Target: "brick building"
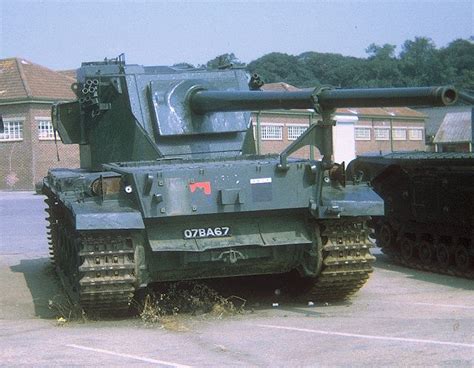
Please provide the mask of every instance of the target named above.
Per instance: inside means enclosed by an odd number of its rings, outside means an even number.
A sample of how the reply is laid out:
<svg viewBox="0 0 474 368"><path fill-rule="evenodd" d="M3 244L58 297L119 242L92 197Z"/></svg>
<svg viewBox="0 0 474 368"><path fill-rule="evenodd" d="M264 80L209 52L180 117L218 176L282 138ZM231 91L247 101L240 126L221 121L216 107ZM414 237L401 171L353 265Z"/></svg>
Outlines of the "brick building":
<svg viewBox="0 0 474 368"><path fill-rule="evenodd" d="M75 80L67 76L20 58L0 59L0 111L4 124L4 132L0 134L0 190L32 190L37 182L41 181L50 167L79 167L79 155L77 146L60 144L59 138L56 146L50 117L51 105L55 102L76 99L70 87ZM60 162L56 160L59 152Z"/></svg>
<svg viewBox="0 0 474 368"><path fill-rule="evenodd" d="M337 123L334 129L334 158L335 162L349 161L359 154L370 152L410 151L414 150L425 151L425 141L424 124L426 116L422 113L405 107L397 108L349 108L337 109L334 117ZM279 153L290 144L312 124L319 120L321 116L310 110L282 110L280 111L256 111L252 113L252 120L258 153ZM263 89L277 91L288 91L297 90L296 87L283 83L271 83L264 85ZM319 151L305 148L293 154L297 157L309 157L320 158Z"/></svg>

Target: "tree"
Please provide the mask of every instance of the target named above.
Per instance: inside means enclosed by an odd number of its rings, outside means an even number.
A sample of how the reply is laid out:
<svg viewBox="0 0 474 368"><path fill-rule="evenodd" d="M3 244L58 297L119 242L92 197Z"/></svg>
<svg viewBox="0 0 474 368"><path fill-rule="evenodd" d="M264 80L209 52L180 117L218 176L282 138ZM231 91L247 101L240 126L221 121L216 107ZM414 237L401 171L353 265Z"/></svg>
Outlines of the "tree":
<svg viewBox="0 0 474 368"><path fill-rule="evenodd" d="M440 58L439 53L431 39L424 37L415 37L415 40L408 40L403 44L401 53L400 54L400 68L404 81L407 86L425 86L433 84L438 84L443 82L443 66Z"/></svg>
<svg viewBox="0 0 474 368"><path fill-rule="evenodd" d="M369 54L369 59L376 59L376 58L384 60L391 60L395 59L395 53L396 45L386 44L382 46L376 45L375 43L371 43L366 50L366 53Z"/></svg>
<svg viewBox="0 0 474 368"><path fill-rule="evenodd" d="M248 64L247 69L250 72L259 74L266 83L279 82L285 82L300 87L308 86L308 82L311 78L311 74L308 71L303 63L298 60L295 56L282 53L270 53Z"/></svg>
<svg viewBox="0 0 474 368"><path fill-rule="evenodd" d="M217 69L224 68L232 66L244 66L245 64L240 61L235 55L234 53L227 53L220 55L211 60L206 63L206 67L209 69Z"/></svg>
<svg viewBox="0 0 474 368"><path fill-rule="evenodd" d="M173 63L173 67L175 67L181 69L186 69L195 68L194 65L191 64L186 62L182 62L174 64Z"/></svg>
<svg viewBox="0 0 474 368"><path fill-rule="evenodd" d="M305 65L311 76L311 80L318 82L316 85L320 84L341 87L349 87L360 86L361 81L363 85L363 67L365 60L353 57L348 57L338 54L328 53L307 52L299 55L299 58Z"/></svg>
<svg viewBox="0 0 474 368"><path fill-rule="evenodd" d="M449 44L448 46L440 50L440 55L445 71L445 83L453 84L460 89L474 90L474 43L461 39L457 39Z"/></svg>
<svg viewBox="0 0 474 368"><path fill-rule="evenodd" d="M402 76L399 67L399 63L395 56L396 45L386 44L380 46L373 43L365 50L369 55L367 62L367 67L365 70L365 74L368 87L384 87L401 86L403 85Z"/></svg>

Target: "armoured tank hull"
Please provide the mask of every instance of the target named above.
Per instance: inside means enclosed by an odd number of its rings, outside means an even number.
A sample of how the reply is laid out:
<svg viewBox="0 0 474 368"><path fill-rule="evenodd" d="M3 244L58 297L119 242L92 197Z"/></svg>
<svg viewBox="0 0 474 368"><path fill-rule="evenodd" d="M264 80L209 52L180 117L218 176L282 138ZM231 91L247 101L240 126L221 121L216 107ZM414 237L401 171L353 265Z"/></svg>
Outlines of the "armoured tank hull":
<svg viewBox="0 0 474 368"><path fill-rule="evenodd" d="M370 180L373 189L385 200L385 216L372 218L376 233L377 245L393 260L402 265L421 270L452 275L469 279L474 279L474 195L472 183L474 182L474 153L443 153L408 152L374 156L360 156L351 165L351 171L356 175L362 176L362 180Z"/></svg>
<svg viewBox="0 0 474 368"><path fill-rule="evenodd" d="M303 296L316 301L340 300L348 297L363 285L372 271L369 234L367 210L366 215L317 220L308 209L309 202L316 195L311 167L320 166L321 162L289 161L288 175L277 175L278 157L254 156L239 159L126 163L106 165L108 171L90 173L83 170L52 169L45 180L43 190L47 197L51 258L71 295L88 312L119 312L127 310L134 291L153 282L204 279L220 277L285 273L296 270L302 276L294 287ZM362 186L347 187L341 200L348 204L366 190ZM381 203L374 194L372 207ZM333 191L328 185L326 193Z"/></svg>

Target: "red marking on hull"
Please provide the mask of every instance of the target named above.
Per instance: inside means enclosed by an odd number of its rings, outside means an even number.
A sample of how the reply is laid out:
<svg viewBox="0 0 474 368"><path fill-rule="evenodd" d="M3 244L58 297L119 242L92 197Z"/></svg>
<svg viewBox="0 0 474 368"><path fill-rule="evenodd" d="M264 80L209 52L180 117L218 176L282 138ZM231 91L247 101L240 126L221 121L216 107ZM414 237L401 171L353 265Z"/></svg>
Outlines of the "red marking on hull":
<svg viewBox="0 0 474 368"><path fill-rule="evenodd" d="M189 183L189 188L192 194L193 193L198 189L198 188L203 190L204 194L209 195L212 193L211 187L211 183L209 182L198 182L190 184Z"/></svg>

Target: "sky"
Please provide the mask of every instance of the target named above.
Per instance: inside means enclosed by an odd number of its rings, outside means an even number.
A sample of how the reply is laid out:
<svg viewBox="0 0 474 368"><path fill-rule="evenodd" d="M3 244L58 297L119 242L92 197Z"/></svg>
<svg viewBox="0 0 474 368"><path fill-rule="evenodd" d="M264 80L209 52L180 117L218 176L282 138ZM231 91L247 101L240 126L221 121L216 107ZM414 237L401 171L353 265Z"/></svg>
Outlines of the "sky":
<svg viewBox="0 0 474 368"><path fill-rule="evenodd" d="M0 0L0 58L20 57L54 70L77 69L82 61L98 61L125 53L127 62L145 65L171 65L182 61L196 65L203 64L219 55L232 52L242 61L247 63L271 52L280 52L296 55L308 51L339 53L347 56L366 57L366 48L372 43L380 45L387 43L396 45L399 53L404 41L420 36L431 38L437 47L443 47L458 38L468 39L474 35L474 0L437 1L419 0L379 1L375 0L237 1L122 1Z"/></svg>

